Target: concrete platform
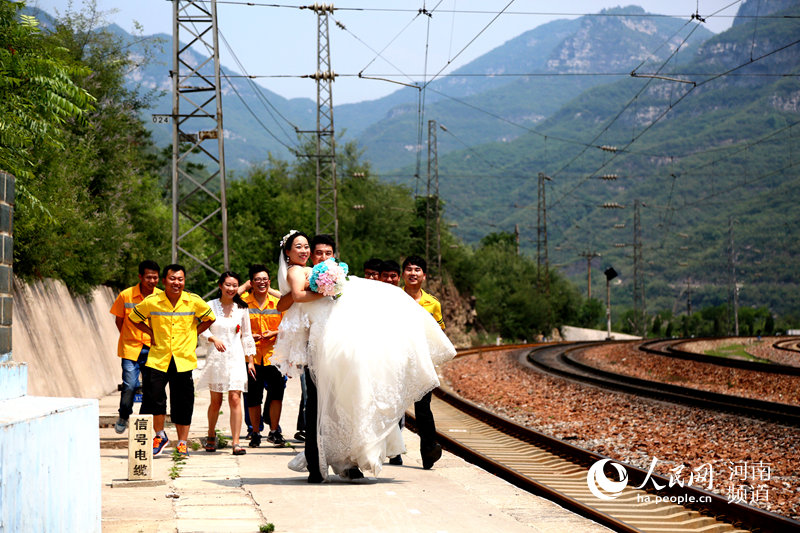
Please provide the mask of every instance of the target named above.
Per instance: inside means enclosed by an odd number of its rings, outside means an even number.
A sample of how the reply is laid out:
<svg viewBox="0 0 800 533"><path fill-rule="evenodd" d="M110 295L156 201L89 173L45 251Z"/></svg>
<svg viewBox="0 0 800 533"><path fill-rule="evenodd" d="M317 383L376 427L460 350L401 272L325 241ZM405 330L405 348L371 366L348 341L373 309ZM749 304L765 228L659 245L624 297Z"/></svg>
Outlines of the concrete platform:
<svg viewBox="0 0 800 533"><path fill-rule="evenodd" d="M119 437L111 427L101 427L102 525L104 532L258 532L261 525L274 524L276 532L410 532L502 531L507 532L596 532L609 530L542 498L529 494L446 452L432 470L422 470L417 434L403 430L407 448L403 467L386 464L379 478L348 482L332 476L327 484L309 485L306 476L289 470L286 464L304 445L290 439L291 447L275 448L265 442L260 448L248 448L245 456L233 456L229 447L210 454L202 450L192 452L183 467L176 465L171 458L171 448L154 459L154 478L164 485L119 483L127 477L127 432ZM281 424L286 438L293 437L300 390L297 380L289 380ZM197 440L207 434L208 391L197 391L191 438ZM100 400L100 416L115 418L120 396L116 393ZM222 433L229 435L227 405L223 404L224 414L220 418ZM169 439L176 439L175 429L167 426ZM178 478L170 479L172 467L179 468Z"/></svg>

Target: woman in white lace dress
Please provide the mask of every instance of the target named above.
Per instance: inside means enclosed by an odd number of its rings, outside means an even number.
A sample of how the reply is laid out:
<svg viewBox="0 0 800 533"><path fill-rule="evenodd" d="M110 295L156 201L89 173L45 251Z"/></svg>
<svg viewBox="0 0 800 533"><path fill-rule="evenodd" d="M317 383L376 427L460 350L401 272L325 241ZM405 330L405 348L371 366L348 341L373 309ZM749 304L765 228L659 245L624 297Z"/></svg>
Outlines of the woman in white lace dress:
<svg viewBox="0 0 800 533"><path fill-rule="evenodd" d="M216 426L223 399L223 393L228 392L233 455L242 455L247 452L239 443L243 415L242 406L242 393L247 391L247 373L255 374L253 359L256 349L251 330L248 307L237 293L240 282L239 276L232 272L224 272L219 279L220 298L208 302L217 318L213 326L201 334L200 343L205 344L208 351L202 375L198 381L198 385L208 384L211 400L208 410L208 434L205 450L210 452L217 451Z"/></svg>
<svg viewBox="0 0 800 533"><path fill-rule="evenodd" d="M278 278L281 293L291 292L294 303L285 314L280 326L272 361L284 374L297 375L306 364L317 390L317 444L320 472L309 472L309 483L327 478L329 468L342 477L356 479L367 471L377 476L385 459L403 451L403 443L398 434L398 422L405 409L439 384L434 365L454 357L455 349L431 315L403 292L387 284L350 276L337 300L310 291L308 281L311 269L305 266L309 253L308 239L304 234L295 231L284 238ZM307 460L301 453L288 466L298 471L306 468Z"/></svg>

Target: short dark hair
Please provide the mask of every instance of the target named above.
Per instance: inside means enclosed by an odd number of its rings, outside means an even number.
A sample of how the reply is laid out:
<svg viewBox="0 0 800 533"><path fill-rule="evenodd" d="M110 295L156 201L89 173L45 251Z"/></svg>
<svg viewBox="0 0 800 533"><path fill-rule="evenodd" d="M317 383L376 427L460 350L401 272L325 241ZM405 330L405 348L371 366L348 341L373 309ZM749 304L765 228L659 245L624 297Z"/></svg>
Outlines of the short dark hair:
<svg viewBox="0 0 800 533"><path fill-rule="evenodd" d="M320 244L325 245L331 246L334 254L336 253L336 245L334 240L331 235L323 234L318 234L313 237L310 242L310 246L312 254L315 250L316 246Z"/></svg>
<svg viewBox="0 0 800 533"><path fill-rule="evenodd" d="M140 262L138 268L139 275L144 275L146 270L153 270L158 273L160 270L159 264L152 260L145 260Z"/></svg>
<svg viewBox="0 0 800 533"><path fill-rule="evenodd" d="M184 266L179 264L170 264L165 266L162 273L162 278L166 278L169 271L177 272L180 271L186 274L186 270Z"/></svg>
<svg viewBox="0 0 800 533"><path fill-rule="evenodd" d="M400 265L394 260L387 260L382 262L379 269L378 269L380 273L387 272L394 272L400 275L401 271Z"/></svg>
<svg viewBox="0 0 800 533"><path fill-rule="evenodd" d="M249 279L252 280L256 274L263 271L267 273L268 277L270 276L270 272L266 266L262 264L254 264L249 267Z"/></svg>
<svg viewBox="0 0 800 533"><path fill-rule="evenodd" d="M409 256L403 261L402 268L404 270L410 265L412 265L420 267L424 274L427 272L427 264L424 258L416 255Z"/></svg>
<svg viewBox="0 0 800 533"><path fill-rule="evenodd" d="M370 270L379 271L383 263L382 259L375 258L371 258L364 262L363 267L363 271Z"/></svg>

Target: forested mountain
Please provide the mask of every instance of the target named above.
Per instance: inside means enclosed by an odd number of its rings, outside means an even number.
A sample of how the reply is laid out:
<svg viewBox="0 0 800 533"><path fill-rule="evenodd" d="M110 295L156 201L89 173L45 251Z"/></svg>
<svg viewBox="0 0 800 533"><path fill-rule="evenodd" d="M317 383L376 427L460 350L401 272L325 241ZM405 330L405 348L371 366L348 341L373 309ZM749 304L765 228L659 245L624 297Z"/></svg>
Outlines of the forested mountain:
<svg viewBox="0 0 800 533"><path fill-rule="evenodd" d="M579 254L593 252L603 254L594 266L612 265L622 273L618 299L630 305L633 285L634 202L640 200L643 269L649 308L681 310L687 305L688 291L696 307L727 302L731 257L735 264L742 305L766 305L783 313L797 313L800 297L794 273L798 257L797 218L791 206L797 204L798 124L800 117L800 35L795 17L800 13L800 2L775 2L784 11L767 11L763 3L759 18L742 18L728 31L708 39L685 65L666 64L659 72L662 78L629 78L587 90L537 126L536 130L509 143L486 145L439 158L441 195L448 203L448 216L459 222L459 233L470 242L494 227L509 231L517 224L522 224L523 248L534 254L536 241L537 172L544 172L553 179L546 184L550 259L576 281L585 280L586 262ZM735 253L728 253L730 219ZM617 203L624 209L603 209L606 203ZM595 292L603 287L599 273L595 277ZM750 1L740 11L753 13ZM653 67L636 71L641 74L653 73ZM617 147L615 151L601 150L603 146ZM618 180L601 179L616 174Z"/></svg>
<svg viewBox="0 0 800 533"><path fill-rule="evenodd" d="M798 122L800 113L798 0L744 1L732 29L712 36L700 22L641 16L637 7L615 8L605 16L556 21L520 35L456 72L429 85L425 116L447 126L439 135L440 195L453 233L470 245L489 244L519 226L521 253L535 258L537 242L537 174L545 173L549 263L583 287L587 261L579 254L602 254L593 261L593 294L603 294L601 268L612 264L621 274L613 291L616 304L631 306L633 281L634 205L639 202L642 265L648 311L682 310L690 303L696 308L727 303L732 263L744 306L766 305L781 315L799 314L800 294L793 275L800 248L793 208L797 203ZM300 146L292 128L313 129L314 103L304 99L286 100L240 77L224 83L227 167L238 170L267 159L268 152L292 162L288 147ZM336 130L347 132L342 141L357 139L373 169L382 169L384 179L408 182L415 171L417 129L416 90L405 89L375 101L336 106ZM152 39L130 46L133 57L155 52L153 62L128 74L128 86L154 90L156 107L141 112L170 113L167 97L156 92L169 89L169 57ZM368 195L356 203L367 207L360 214L341 209L340 215L357 225L370 208ZM155 145L169 145L169 126L153 126ZM445 249L445 261L469 265L469 255ZM162 35L163 49L169 51L171 38Z"/></svg>
<svg viewBox="0 0 800 533"><path fill-rule="evenodd" d="M434 81L426 89L426 115L446 125L458 138L441 138L440 153L487 142L511 140L550 115L584 90L612 79L608 74L626 75L637 64L666 58L684 40L678 31L685 21L665 17L645 18L642 8L631 6L604 11L605 15L621 13L632 14L631 18L611 16L552 21L514 38L445 77ZM225 124L229 134L226 150L229 169L244 168L249 163L264 161L268 152L280 157L290 156L288 146L297 147L297 139L293 128L312 130L316 119L315 102L302 98L288 100L251 81L238 77L243 72L224 64L223 73L232 76L222 83ZM380 99L352 104L337 105L334 91L335 129L344 133L343 140L357 139L378 170L392 170L416 160L418 90L405 88ZM171 113L169 70L171 66L171 36L160 34L140 42L129 36L134 54L143 54L145 47L150 47L154 59L130 76L130 85L163 92L155 95L153 113ZM712 33L700 27L682 47L677 60L687 57ZM169 143L171 134L168 127L153 126L156 142ZM187 61L200 65L205 57L193 53ZM553 76L566 73L574 74L567 77ZM119 27L111 31L124 33Z"/></svg>
<svg viewBox="0 0 800 533"><path fill-rule="evenodd" d="M688 31L679 32L685 21L666 17L645 18L642 8L630 6L605 10L598 16L587 16L572 20L560 20L542 25L519 36L456 71L450 77L429 86L425 116L446 126L450 134L439 135L438 150L440 154L487 142L509 142L547 118L585 90L626 76L636 65L659 63L671 55L682 44L673 62L677 64L692 56L698 45L712 34L701 27L684 41ZM360 143L366 147L366 156L375 162L378 170L392 169L415 160L417 105L415 98L404 106L396 106L359 136Z"/></svg>

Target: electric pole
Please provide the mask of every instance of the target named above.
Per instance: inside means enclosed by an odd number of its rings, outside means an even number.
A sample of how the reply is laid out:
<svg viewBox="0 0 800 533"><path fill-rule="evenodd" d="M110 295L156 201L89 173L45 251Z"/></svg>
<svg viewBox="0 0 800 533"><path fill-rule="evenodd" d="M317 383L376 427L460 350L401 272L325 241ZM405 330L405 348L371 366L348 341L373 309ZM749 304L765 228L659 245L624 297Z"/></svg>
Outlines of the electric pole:
<svg viewBox="0 0 800 533"><path fill-rule="evenodd" d="M546 202L545 182L552 179L539 171L538 178L538 192L537 221L537 279L541 287L543 276L546 291L549 295L549 266L547 240L547 225Z"/></svg>
<svg viewBox="0 0 800 533"><path fill-rule="evenodd" d="M692 308L691 291L692 287L691 286L691 278L687 276L687 316L691 316L692 312Z"/></svg>
<svg viewBox="0 0 800 533"><path fill-rule="evenodd" d="M634 313L637 332L644 337L646 334L647 319L646 312L644 274L644 265L642 249L642 233L640 215L640 210L641 204L640 200L636 199L634 205L634 238L633 242L634 254Z"/></svg>
<svg viewBox="0 0 800 533"><path fill-rule="evenodd" d="M317 86L316 170L316 234L330 234L336 243L337 256L340 251L338 237L337 191L334 126L333 113L332 85L337 75L331 70L329 30L329 15L334 9L333 4L328 5L316 3L308 7L317 14L318 29L317 36L317 71L309 77L316 80Z"/></svg>
<svg viewBox="0 0 800 533"><path fill-rule="evenodd" d="M177 263L188 257L195 265L191 270L202 268L218 276L229 267L229 260L223 126L216 1L173 0L173 67L171 71L173 106L171 118L173 146L172 163L172 262ZM219 248L214 252L203 251L203 243L195 237L190 238L197 230L201 230L218 242ZM192 56L196 52L212 54L207 60L197 63ZM182 37L187 43L181 44Z"/></svg>
<svg viewBox="0 0 800 533"><path fill-rule="evenodd" d="M588 251L578 254L582 257L586 258L587 262L587 299L592 299L591 284L591 263L593 259L602 255L594 251Z"/></svg>
<svg viewBox="0 0 800 533"><path fill-rule="evenodd" d="M438 145L437 136L437 125L435 120L428 120L428 154L426 200L426 261L430 266L434 276L441 276L441 243L439 197Z"/></svg>
<svg viewBox="0 0 800 533"><path fill-rule="evenodd" d="M729 216L728 231L729 235L728 244L729 289L729 313L732 313L732 319L728 322L733 324L733 336L739 336L738 309L738 290L736 280L735 257L733 225L733 218Z"/></svg>

